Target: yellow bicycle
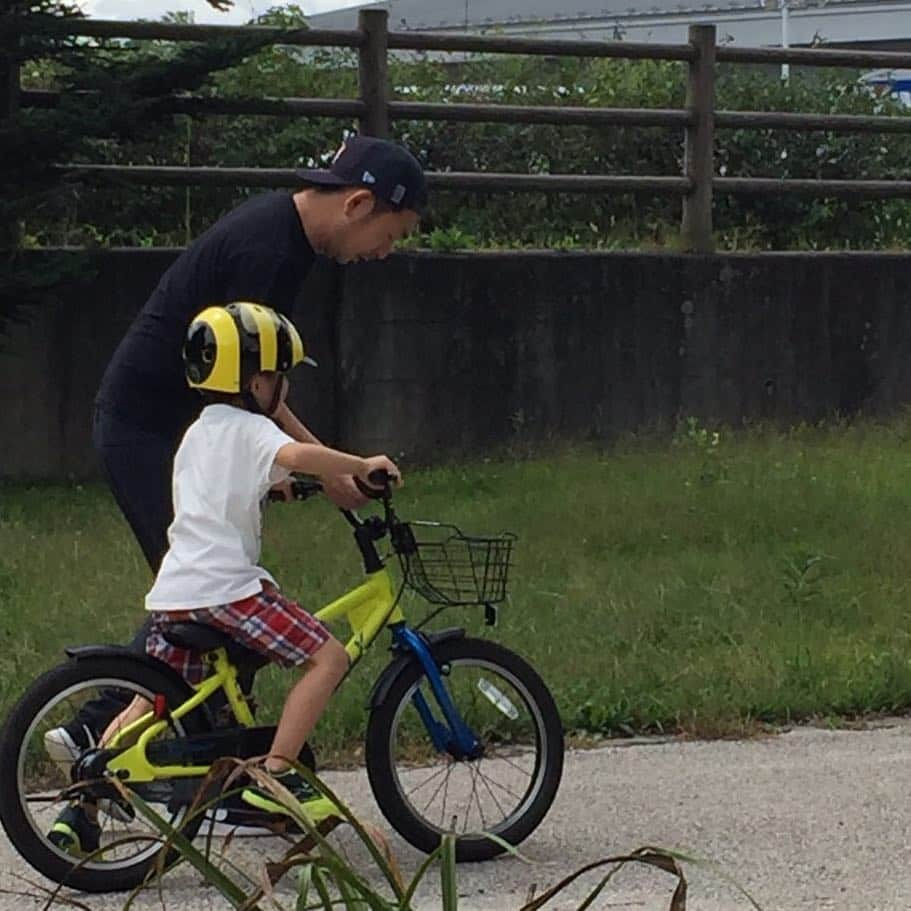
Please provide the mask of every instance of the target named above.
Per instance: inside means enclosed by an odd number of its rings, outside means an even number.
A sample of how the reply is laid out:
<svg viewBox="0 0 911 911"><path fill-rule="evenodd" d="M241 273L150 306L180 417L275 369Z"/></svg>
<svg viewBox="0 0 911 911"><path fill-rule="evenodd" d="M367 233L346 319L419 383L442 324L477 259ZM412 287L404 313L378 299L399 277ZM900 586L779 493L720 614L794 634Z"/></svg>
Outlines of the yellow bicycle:
<svg viewBox="0 0 911 911"><path fill-rule="evenodd" d="M502 852L502 846L481 833L492 833L514 846L527 837L544 818L556 795L563 769L563 730L554 700L537 672L522 658L495 642L469 637L458 627L430 633L407 624L400 599L406 586L437 606L484 604L488 623L494 622L498 603L505 599L513 536L470 537L451 525L402 521L396 515L388 482L381 497L382 513L364 519L344 510L362 558L367 580L315 614L324 623L346 618L352 633L346 645L353 668L384 628L390 630L392 659L372 687L364 758L373 794L385 818L411 844L427 853L436 848L445 832L456 832L458 860L483 860ZM163 847L149 826L126 806L113 779L125 784L189 838L197 834L204 816L189 811L214 761L227 756L247 758L267 753L275 728L256 725L248 689L240 684L264 661L210 626L177 623L167 637L174 643L202 651L212 671L195 689L166 664L117 646L67 648L68 661L41 676L14 706L0 733L0 821L14 847L38 871L53 880L87 892L126 890L141 883ZM49 750L48 734L74 717L80 706L113 690L124 705L141 696L152 708L104 740L62 758ZM92 802L102 829L97 849L83 861L60 848L49 835L60 808L79 800ZM393 553L401 566L401 584L396 586L387 564ZM294 495L303 500L319 486L298 480ZM376 544L388 538L392 553L381 557ZM228 723L216 705L229 706Z"/></svg>

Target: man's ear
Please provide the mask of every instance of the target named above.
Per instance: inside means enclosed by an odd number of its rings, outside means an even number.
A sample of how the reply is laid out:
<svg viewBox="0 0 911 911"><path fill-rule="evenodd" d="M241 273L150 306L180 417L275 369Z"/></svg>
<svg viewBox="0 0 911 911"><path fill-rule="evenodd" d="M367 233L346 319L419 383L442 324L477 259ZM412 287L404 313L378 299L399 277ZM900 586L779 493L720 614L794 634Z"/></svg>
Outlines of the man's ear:
<svg viewBox="0 0 911 911"><path fill-rule="evenodd" d="M372 192L365 189L356 189L346 195L343 209L345 216L351 219L358 219L365 218L373 212L376 200Z"/></svg>

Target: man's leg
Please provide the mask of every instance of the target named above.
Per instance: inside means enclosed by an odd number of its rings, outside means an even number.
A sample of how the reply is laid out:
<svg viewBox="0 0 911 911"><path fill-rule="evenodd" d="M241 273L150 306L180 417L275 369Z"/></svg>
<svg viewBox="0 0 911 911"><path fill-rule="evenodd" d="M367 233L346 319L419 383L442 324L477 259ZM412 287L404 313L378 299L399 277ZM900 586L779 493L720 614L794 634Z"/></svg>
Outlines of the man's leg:
<svg viewBox="0 0 911 911"><path fill-rule="evenodd" d="M93 439L112 494L134 535L153 574L157 573L168 547L167 530L173 518L172 489L173 459L180 440L170 435L150 433L132 428L102 409L96 409L93 430Z"/></svg>

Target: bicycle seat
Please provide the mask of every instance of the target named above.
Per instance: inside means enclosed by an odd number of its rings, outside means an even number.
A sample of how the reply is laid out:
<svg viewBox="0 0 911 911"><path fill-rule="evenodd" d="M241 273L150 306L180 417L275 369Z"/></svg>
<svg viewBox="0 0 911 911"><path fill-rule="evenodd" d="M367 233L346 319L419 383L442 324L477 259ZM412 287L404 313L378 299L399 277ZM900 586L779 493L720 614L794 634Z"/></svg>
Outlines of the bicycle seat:
<svg viewBox="0 0 911 911"><path fill-rule="evenodd" d="M191 622L182 622L170 625L162 632L163 636L169 643L178 647L200 651L209 651L221 647L226 648L234 642L230 635L209 625Z"/></svg>
<svg viewBox="0 0 911 911"><path fill-rule="evenodd" d="M175 646L201 652L211 651L217 648L225 648L231 661L236 664L248 667L258 668L268 664L268 659L234 640L230 634L206 624L191 622L179 622L166 627L162 634L166 641Z"/></svg>

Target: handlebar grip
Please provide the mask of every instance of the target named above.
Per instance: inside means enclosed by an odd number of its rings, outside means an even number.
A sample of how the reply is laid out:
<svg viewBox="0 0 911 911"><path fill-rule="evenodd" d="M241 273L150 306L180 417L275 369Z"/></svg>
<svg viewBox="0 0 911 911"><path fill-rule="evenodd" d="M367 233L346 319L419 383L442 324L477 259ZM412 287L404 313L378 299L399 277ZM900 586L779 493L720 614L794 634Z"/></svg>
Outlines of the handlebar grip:
<svg viewBox="0 0 911 911"><path fill-rule="evenodd" d="M383 469L375 469L368 474L369 485L364 483L361 479L355 476L354 481L360 492L366 497L370 499L381 499L389 493L389 487L398 480L398 476Z"/></svg>
<svg viewBox="0 0 911 911"><path fill-rule="evenodd" d="M370 484L378 488L387 486L398 481L398 476L384 469L375 469L368 474L367 479Z"/></svg>

